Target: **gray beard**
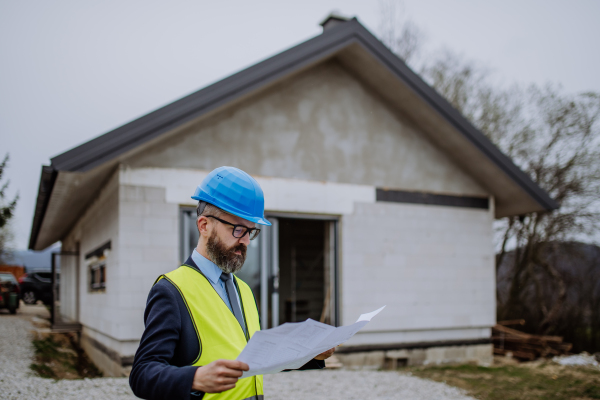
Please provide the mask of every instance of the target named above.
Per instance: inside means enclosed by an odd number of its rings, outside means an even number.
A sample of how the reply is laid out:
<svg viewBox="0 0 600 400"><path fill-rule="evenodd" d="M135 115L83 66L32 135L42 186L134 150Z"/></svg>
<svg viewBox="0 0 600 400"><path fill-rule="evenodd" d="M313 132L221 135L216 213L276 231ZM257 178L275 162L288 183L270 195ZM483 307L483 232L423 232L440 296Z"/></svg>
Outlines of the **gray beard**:
<svg viewBox="0 0 600 400"><path fill-rule="evenodd" d="M221 269L224 273L234 273L238 271L242 268L246 258L246 246L243 244L239 244L230 248L226 248L224 244L217 238L215 230L213 233L208 239L206 249L209 259ZM239 255L234 252L238 250L242 253Z"/></svg>

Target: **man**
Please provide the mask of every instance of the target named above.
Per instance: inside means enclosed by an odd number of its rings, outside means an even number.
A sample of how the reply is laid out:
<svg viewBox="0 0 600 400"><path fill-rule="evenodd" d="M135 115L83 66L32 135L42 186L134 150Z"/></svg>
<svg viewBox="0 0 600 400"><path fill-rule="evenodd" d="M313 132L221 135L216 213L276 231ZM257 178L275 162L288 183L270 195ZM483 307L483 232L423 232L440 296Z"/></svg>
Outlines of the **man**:
<svg viewBox="0 0 600 400"><path fill-rule="evenodd" d="M130 377L130 385L135 395L145 399L263 399L262 376L239 379L244 371L248 370L248 365L235 360L249 339L260 327L256 302L249 286L232 274L243 267L249 242L257 237L260 231L255 225L272 225L264 217L264 196L259 184L249 175L234 167L220 167L211 172L197 188L192 198L199 201L197 211L197 227L200 235L197 247L182 267L159 277L149 294L144 317L145 329L136 354ZM300 369L316 369L324 367L324 360L334 353L333 348L312 360Z"/></svg>

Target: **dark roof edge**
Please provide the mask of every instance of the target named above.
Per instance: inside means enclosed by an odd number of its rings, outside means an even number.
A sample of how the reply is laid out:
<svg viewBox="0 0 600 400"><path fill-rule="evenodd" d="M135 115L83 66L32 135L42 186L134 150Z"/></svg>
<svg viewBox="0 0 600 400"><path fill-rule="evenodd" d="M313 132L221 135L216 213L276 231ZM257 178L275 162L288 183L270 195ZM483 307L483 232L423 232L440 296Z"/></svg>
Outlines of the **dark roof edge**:
<svg viewBox="0 0 600 400"><path fill-rule="evenodd" d="M58 172L50 166L42 166L40 181L32 225L28 249L34 250L42 223L47 209L54 186Z"/></svg>
<svg viewBox="0 0 600 400"><path fill-rule="evenodd" d="M381 61L396 75L401 77L406 84L429 104L483 153L504 171L507 175L521 186L531 197L548 210L558 209L560 205L553 199L509 158L480 131L434 89L425 82L419 75L414 72L396 55L359 23L360 34L366 48L371 52L373 56Z"/></svg>

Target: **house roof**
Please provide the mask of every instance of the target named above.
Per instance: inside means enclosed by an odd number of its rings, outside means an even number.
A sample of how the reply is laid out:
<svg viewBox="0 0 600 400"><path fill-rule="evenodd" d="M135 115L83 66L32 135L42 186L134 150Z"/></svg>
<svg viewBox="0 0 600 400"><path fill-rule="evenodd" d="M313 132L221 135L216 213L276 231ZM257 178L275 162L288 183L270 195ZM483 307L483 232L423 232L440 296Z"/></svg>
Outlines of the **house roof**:
<svg viewBox="0 0 600 400"><path fill-rule="evenodd" d="M559 208L558 204L465 118L354 18L349 21L333 25L317 36L231 76L191 94L51 159L51 165L43 167L29 245L31 249L43 248L62 238L61 233L66 234L66 223L52 235L46 234L41 242L39 236L45 226L49 202L55 195L57 183L63 186L56 196L66 195L70 182L75 181L74 174L94 174L97 183L107 179L118 163L120 157L170 131L305 69L331 58L335 57L373 88L393 106L404 109L417 125L421 126L438 146L450 153L458 153L456 160L485 181L498 180L487 185L498 200L496 206L496 217ZM79 215L74 202L62 198L63 203L73 205L71 226ZM514 197L515 190L523 194L523 206L508 203L519 201ZM502 187L516 185L517 189L510 191L503 197ZM415 109L424 105L428 110L427 116ZM437 121L444 121L445 130L433 126ZM81 194L76 204L85 203L86 197ZM86 199L92 199L93 190Z"/></svg>

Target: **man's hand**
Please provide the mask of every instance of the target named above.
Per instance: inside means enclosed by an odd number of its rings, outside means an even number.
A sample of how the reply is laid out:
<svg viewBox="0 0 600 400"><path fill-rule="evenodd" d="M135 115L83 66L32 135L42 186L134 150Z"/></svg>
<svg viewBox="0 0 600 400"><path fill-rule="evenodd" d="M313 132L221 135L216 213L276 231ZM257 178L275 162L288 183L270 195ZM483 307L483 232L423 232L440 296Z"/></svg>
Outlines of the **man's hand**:
<svg viewBox="0 0 600 400"><path fill-rule="evenodd" d="M332 356L335 350L335 348L332 348L314 357L317 360L324 360Z"/></svg>
<svg viewBox="0 0 600 400"><path fill-rule="evenodd" d="M219 393L234 388L237 381L242 375L243 371L249 371L248 365L240 361L230 360L225 360L221 359L210 363L197 369L193 379L192 390L197 391L201 391L207 393Z"/></svg>

